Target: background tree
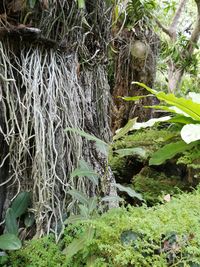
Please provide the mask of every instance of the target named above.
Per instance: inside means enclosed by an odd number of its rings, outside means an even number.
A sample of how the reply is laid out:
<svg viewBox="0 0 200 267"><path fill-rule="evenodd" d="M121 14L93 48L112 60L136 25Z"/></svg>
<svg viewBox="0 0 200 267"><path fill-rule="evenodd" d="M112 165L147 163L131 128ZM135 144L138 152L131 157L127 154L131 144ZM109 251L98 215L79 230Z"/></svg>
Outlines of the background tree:
<svg viewBox="0 0 200 267"><path fill-rule="evenodd" d="M146 91L142 88L130 83L133 81L138 81L146 84L151 87L153 87L156 75L156 65L159 46L159 37L155 32L151 23L152 17L152 13L156 6L156 1L144 1L138 0L136 1L129 1L121 13L123 13L116 18L117 22L113 29L114 40L113 43L113 48L115 52L114 59L114 73L113 92L112 92L114 103L113 127L113 131L125 125L130 118L137 117L140 122L152 117L152 110L148 110L144 111L143 105L151 105L156 102L154 98L144 99L140 100L136 104L125 102L118 97L121 96L134 96L146 94Z"/></svg>
<svg viewBox="0 0 200 267"><path fill-rule="evenodd" d="M157 19L156 20L157 25L161 28L164 33L167 34L170 39L170 45L172 49L168 51L168 63L167 61L168 69L168 88L169 92L174 92L179 89L179 86L182 79L184 73L189 67L195 63L195 59L194 50L197 46L200 34L200 2L197 0L195 0L197 13L195 25L193 27L193 23L192 18L189 25L184 24L185 29L180 29L180 23L181 19L184 19L184 13L186 6L188 2L187 0L181 0L172 19L171 23L169 27L164 26L164 24ZM183 33L188 31L192 32L187 36Z"/></svg>

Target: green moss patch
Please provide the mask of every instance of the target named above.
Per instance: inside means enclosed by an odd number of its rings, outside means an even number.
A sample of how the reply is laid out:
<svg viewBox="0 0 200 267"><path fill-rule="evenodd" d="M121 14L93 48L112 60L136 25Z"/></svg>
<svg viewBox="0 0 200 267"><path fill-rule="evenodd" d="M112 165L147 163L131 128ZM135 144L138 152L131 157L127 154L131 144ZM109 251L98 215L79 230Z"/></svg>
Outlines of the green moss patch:
<svg viewBox="0 0 200 267"><path fill-rule="evenodd" d="M67 227L65 231L64 236L60 243L57 246L52 238L45 237L41 239L27 242L23 249L19 251L11 253L9 259L10 265L3 266L22 267L60 267L77 266L114 267L144 267L181 266L190 267L200 267L200 210L199 206L200 200L200 192L196 191L191 194L184 193L179 197L172 199L169 203L151 208L144 207L134 207L114 209L108 212L94 220L86 221ZM77 251L71 258L61 252L73 241L83 236L88 227L94 230L94 236L91 240L84 239L84 243L81 249Z"/></svg>

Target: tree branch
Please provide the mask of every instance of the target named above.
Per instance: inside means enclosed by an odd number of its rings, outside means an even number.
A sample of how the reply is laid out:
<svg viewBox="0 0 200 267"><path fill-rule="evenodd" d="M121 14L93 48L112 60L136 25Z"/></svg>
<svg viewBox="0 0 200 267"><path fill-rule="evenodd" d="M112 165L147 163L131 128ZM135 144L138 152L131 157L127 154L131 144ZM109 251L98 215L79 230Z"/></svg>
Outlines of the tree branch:
<svg viewBox="0 0 200 267"><path fill-rule="evenodd" d="M182 0L180 3L180 4L175 14L169 29L173 37L171 38L176 39L177 29L177 28L181 14L184 9L185 6L188 0Z"/></svg>
<svg viewBox="0 0 200 267"><path fill-rule="evenodd" d="M197 11L198 11L196 23L191 35L189 42L188 49L189 53L192 53L194 49L194 44L197 44L198 41L200 36L200 0L195 0L197 7Z"/></svg>
<svg viewBox="0 0 200 267"><path fill-rule="evenodd" d="M155 18L155 20L157 24L162 30L165 33L173 40L177 39L176 38L177 27L179 20L179 19L184 8L186 3L189 0L182 0L180 3L180 4L175 14L171 24L169 28L168 28L163 25L162 24L159 20ZM198 1L200 0L195 0Z"/></svg>
<svg viewBox="0 0 200 267"><path fill-rule="evenodd" d="M171 37L169 38L172 38L172 34L169 29L162 24L159 20L155 18L155 21L159 28L165 33Z"/></svg>

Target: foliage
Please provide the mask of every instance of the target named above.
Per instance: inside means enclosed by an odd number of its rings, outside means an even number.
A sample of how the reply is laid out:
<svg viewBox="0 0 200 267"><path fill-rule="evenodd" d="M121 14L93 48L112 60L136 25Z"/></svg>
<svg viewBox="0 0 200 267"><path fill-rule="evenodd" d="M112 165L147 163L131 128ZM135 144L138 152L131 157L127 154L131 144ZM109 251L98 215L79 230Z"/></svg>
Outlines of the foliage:
<svg viewBox="0 0 200 267"><path fill-rule="evenodd" d="M183 142L172 143L163 147L159 150L155 152L155 153L150 160L150 165L160 165L168 159L173 158L177 154L185 151L186 150L190 150L194 148L192 147L198 146L200 138L199 132L200 114L200 104L192 99L187 99L182 97L178 98L173 94L166 94L163 92L157 92L148 87L142 83L134 82L134 83L143 87L148 91L157 97L160 101L164 101L165 105L153 106L154 108L159 109L170 112L175 115L173 117L169 117L169 121L178 125L184 125L180 132L181 138L185 141Z"/></svg>
<svg viewBox="0 0 200 267"><path fill-rule="evenodd" d="M176 194L180 193L180 190L184 190L189 187L188 186L186 182L185 184L180 178L180 177L175 170L175 167L171 165L171 169L173 169L173 175L165 174L164 171L164 167L162 171L157 171L149 167L144 167L140 172L140 173L134 176L132 181L134 189L138 192L140 192L145 200L148 206L152 206L158 203L162 203L163 201L163 197L168 194L172 196L176 195Z"/></svg>
<svg viewBox="0 0 200 267"><path fill-rule="evenodd" d="M179 197L172 199L169 203L152 208L141 207L137 208L131 207L114 209L101 216L101 218L79 223L75 225L69 225L65 230L63 239L56 245L52 237L45 237L41 239L28 241L23 249L9 254L9 262L6 266L19 267L43 267L50 266L48 267L88 266L111 267L132 266L136 267L147 266L161 267L170 266L197 266L200 262L200 240L199 221L200 213L199 208L200 194L198 190L191 194L183 194ZM68 258L66 254L62 252L64 247L69 248L74 241L83 237L85 232L90 226L95 230L93 239L85 240L84 245L80 250L75 249L72 257Z"/></svg>
<svg viewBox="0 0 200 267"><path fill-rule="evenodd" d="M198 192L193 195L183 195L179 198L163 206L159 206L155 209L137 208L131 208L127 210L122 209L114 210L102 216L102 218L94 221L92 223L96 230L96 238L93 240L92 245L88 242L88 252L85 248L83 252L77 253L73 260L74 263L84 263L90 255L94 255L98 258L104 259L104 266L163 266L172 265L177 262L190 266L189 262L200 262L200 252L198 248L200 240L199 224L198 220L199 216L198 203L200 199ZM130 231L132 242L126 243L120 241L123 237L124 231ZM93 266L96 266L94 258ZM84 259L85 254L86 258Z"/></svg>
<svg viewBox="0 0 200 267"><path fill-rule="evenodd" d="M152 18L152 14L156 7L156 1L154 0L132 0L128 2L126 10L129 18L130 20L133 24L137 22L142 20L148 22L150 17L151 18Z"/></svg>
<svg viewBox="0 0 200 267"><path fill-rule="evenodd" d="M20 192L17 196L12 202L10 208L6 211L5 220L5 232L4 234L0 236L0 249L5 250L15 250L20 249L22 245L20 240L18 237L19 228L18 224L17 219L26 212L31 200L29 192ZM29 224L30 227L33 224Z"/></svg>
<svg viewBox="0 0 200 267"><path fill-rule="evenodd" d="M23 248L15 253L11 253L9 254L9 258L6 267L12 267L29 267L58 267L65 266L64 264L65 256L61 253L60 248L60 246L55 243L54 237L50 235L51 236L46 236L40 239L34 239L28 242L26 242Z"/></svg>

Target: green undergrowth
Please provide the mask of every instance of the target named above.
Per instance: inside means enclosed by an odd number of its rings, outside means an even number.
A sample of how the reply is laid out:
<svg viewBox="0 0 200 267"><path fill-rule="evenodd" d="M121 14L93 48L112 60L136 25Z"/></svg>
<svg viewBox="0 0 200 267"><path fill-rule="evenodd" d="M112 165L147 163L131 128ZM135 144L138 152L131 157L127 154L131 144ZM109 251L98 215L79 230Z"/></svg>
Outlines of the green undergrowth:
<svg viewBox="0 0 200 267"><path fill-rule="evenodd" d="M167 128L163 129L159 129L155 127L151 128L150 128L138 130L130 134L125 136L121 139L116 141L113 145L113 149L127 148L138 147L143 147L147 149L148 149L149 153L153 152L157 149L164 143L171 142L169 141L177 136L177 131L172 129Z"/></svg>
<svg viewBox="0 0 200 267"><path fill-rule="evenodd" d="M172 130L167 129L147 128L149 129L144 129L136 131L130 134L125 136L121 139L114 142L112 146L112 152L109 156L109 163L112 169L116 176L123 179L123 177L130 173L129 166L133 164L134 165L138 165L138 163L148 164L148 159L154 152L160 148L165 144L170 143L171 140L177 138L177 132ZM138 148L144 150L144 157L139 154L124 156L118 154L117 151L121 149L128 149L131 148ZM136 167L132 169L134 173L135 168L137 171L137 166Z"/></svg>
<svg viewBox="0 0 200 267"><path fill-rule="evenodd" d="M169 127L165 124L165 128L156 127L138 130L131 133L114 142L112 146L112 153L110 153L109 162L112 169L115 175L116 181L119 183L128 185L141 194L146 201L147 205L151 206L161 202L163 195L170 194L175 195L182 190L184 191L189 189L191 185L187 180L187 166L185 157L187 156L187 162L191 162L189 153L185 156L183 154L174 159L169 160L159 167L149 166L149 160L153 153L165 145L180 138L176 128ZM120 152L124 150L133 149L133 154L124 155Z"/></svg>
<svg viewBox="0 0 200 267"><path fill-rule="evenodd" d="M145 206L113 209L95 219L81 222L77 224L68 226L65 230L62 240L56 245L52 238L45 237L38 240L32 240L27 242L21 250L9 254L8 262L2 266L9 267L44 267L61 267L80 267L84 266L107 267L139 267L144 266L160 267L165 266L192 267L196 267L200 266L200 210L199 206L200 200L200 191L197 190L192 193L184 193L178 197L174 198L168 203L149 208ZM82 237L87 234L89 228L93 234L92 238ZM75 241L74 246L70 245Z"/></svg>
<svg viewBox="0 0 200 267"><path fill-rule="evenodd" d="M184 191L185 190L189 189L189 185L187 183L180 180L180 177L173 175L175 176L166 176L166 174L165 173L156 171L149 167L144 167L140 172L140 173L134 176L133 181L133 186L134 190L142 194L143 197L150 206L154 205L157 203L161 202L165 194L175 195L180 193L180 190Z"/></svg>

